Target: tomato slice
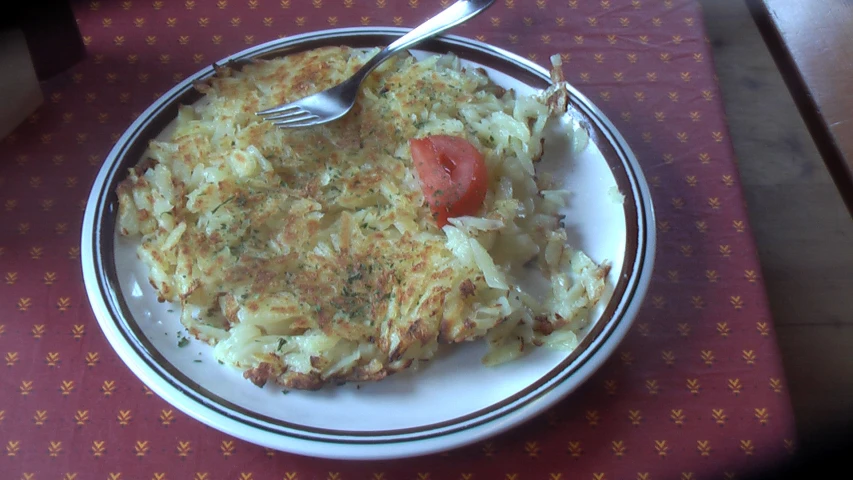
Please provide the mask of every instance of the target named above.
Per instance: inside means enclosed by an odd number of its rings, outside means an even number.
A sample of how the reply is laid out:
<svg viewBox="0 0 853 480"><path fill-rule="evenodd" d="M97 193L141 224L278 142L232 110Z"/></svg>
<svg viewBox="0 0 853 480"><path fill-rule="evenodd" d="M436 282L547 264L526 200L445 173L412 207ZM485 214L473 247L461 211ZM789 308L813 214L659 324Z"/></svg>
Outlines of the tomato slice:
<svg viewBox="0 0 853 480"><path fill-rule="evenodd" d="M487 172L483 156L472 144L463 138L446 135L435 135L417 139L411 139L409 143L412 157L426 201L440 229L447 224L449 218L476 214L483 204L488 187Z"/></svg>

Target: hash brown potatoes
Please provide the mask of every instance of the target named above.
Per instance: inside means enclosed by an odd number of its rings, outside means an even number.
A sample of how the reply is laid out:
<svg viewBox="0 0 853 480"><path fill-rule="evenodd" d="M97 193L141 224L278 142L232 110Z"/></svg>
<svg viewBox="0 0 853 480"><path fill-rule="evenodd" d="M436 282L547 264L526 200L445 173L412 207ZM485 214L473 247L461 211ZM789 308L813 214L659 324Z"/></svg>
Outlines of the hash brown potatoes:
<svg viewBox="0 0 853 480"><path fill-rule="evenodd" d="M151 142L145 159L119 187L119 227L123 235L141 235L140 258L149 266L151 282L161 299L181 303L181 321L194 336L214 345L218 360L244 370L245 376L260 386L270 380L290 388L313 389L330 382L376 380L432 358L439 343L454 343L485 338L491 349L485 360L489 365L515 358L532 346L547 343L574 347L575 333L603 292L605 269L569 247L557 213L566 196L536 176L535 163L542 153L542 134L558 91L520 98L493 85L482 71L464 69L452 55L391 60L368 79L353 113L336 123L304 130L280 130L254 116L255 111L327 88L347 78L373 53L341 47L319 49L269 61L258 61L239 70L220 68L215 78L198 85L206 100L181 109L173 132L167 138ZM479 215L454 219L439 230L427 207L408 150L408 139L437 134L462 136L482 152L489 171L489 189ZM532 270L539 271L548 284L545 295L535 295L519 280Z"/></svg>

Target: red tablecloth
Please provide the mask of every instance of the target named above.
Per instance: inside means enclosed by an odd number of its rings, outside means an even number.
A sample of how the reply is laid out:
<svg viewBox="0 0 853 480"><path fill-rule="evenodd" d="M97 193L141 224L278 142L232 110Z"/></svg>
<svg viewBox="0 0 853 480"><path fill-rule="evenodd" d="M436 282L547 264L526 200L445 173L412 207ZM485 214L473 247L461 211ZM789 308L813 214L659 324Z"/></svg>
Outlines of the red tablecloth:
<svg viewBox="0 0 853 480"><path fill-rule="evenodd" d="M127 125L160 93L204 65L253 44L310 30L361 25L413 25L436 12L450 0L131 0L75 3L89 58L44 86L46 105L0 144L0 354L4 367L0 397L0 478L87 480L458 479L666 479L733 478L780 460L794 450L793 418L720 99L699 6L691 0L499 0L489 11L452 32L477 38L546 64L551 53L563 54L567 77L606 112L632 145L653 187L659 242L656 275L645 306L631 333L608 364L580 390L533 422L491 440L441 455L389 462L353 462L318 460L268 450L228 437L185 416L147 390L118 359L101 334L86 299L81 276L79 232L88 189L106 153Z"/></svg>

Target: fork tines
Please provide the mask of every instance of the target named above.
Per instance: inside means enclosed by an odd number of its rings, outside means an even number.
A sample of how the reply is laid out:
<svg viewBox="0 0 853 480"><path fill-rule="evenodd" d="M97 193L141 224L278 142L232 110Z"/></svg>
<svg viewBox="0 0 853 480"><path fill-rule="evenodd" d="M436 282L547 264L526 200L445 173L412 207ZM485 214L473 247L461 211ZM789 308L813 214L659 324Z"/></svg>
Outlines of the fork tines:
<svg viewBox="0 0 853 480"><path fill-rule="evenodd" d="M314 124L320 117L295 105L287 105L262 111L256 114L280 127L289 127L310 126Z"/></svg>

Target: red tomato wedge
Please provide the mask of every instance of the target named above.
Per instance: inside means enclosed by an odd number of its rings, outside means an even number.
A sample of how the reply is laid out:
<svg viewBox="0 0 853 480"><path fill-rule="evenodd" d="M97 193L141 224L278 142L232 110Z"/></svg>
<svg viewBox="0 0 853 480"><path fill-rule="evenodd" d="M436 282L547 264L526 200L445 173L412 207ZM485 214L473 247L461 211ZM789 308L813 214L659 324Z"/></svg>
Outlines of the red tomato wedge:
<svg viewBox="0 0 853 480"><path fill-rule="evenodd" d="M483 156L472 144L463 138L446 135L435 135L409 141L412 158L420 179L421 186L425 197L439 228L448 224L448 218L476 214L483 204L487 190L487 171Z"/></svg>

